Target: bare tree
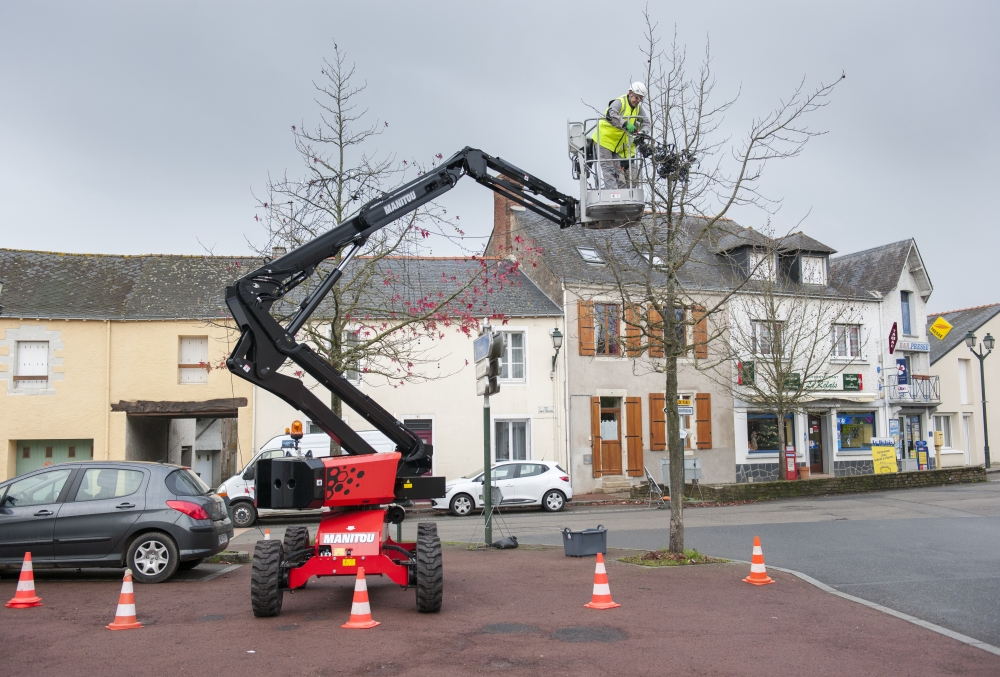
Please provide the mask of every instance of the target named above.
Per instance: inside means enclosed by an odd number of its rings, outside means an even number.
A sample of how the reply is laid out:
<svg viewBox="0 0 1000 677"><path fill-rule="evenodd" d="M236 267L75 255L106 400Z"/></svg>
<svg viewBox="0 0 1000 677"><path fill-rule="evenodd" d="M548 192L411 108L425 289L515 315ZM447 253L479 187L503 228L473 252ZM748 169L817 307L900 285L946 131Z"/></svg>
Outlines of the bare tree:
<svg viewBox="0 0 1000 677"><path fill-rule="evenodd" d="M419 366L432 359L431 346L449 327L469 334L485 311L487 296L517 277L517 264L470 255L450 266L450 274L429 278L421 259L435 238L444 238L461 245L464 234L456 218L449 218L444 208L431 203L370 236L366 244L318 310L317 320L300 330L306 340L338 370L360 379L398 385L430 378ZM321 121L313 127L291 126L296 148L303 164L301 176L270 179L266 198L258 200L266 241L256 249L262 257L279 255L313 239L346 220L368 202L433 167L443 158L439 153L427 164L378 153L375 144L389 123L374 119L359 104L367 85L355 85L355 68L335 43L333 59L324 62L319 83L314 83ZM316 280L302 284L276 313L295 314L295 303L314 288ZM331 408L340 417L343 405L337 395L331 395ZM331 268L339 263L343 252L325 264ZM332 441L331 453L340 453Z"/></svg>
<svg viewBox="0 0 1000 677"><path fill-rule="evenodd" d="M625 349L647 356L635 367L664 374L669 457L671 466L670 501L670 551L683 553L683 443L677 421L678 359L692 354L696 360L710 360L710 347L721 332L711 331L709 319L724 310L727 300L746 283L713 253L716 244L738 230L728 216L734 207L757 207L767 223L780 202L765 197L761 186L766 164L799 156L809 139L823 133L809 129L804 119L825 105L838 81L807 90L802 82L770 112L753 120L742 139L734 143L720 131L722 119L736 101L735 97L717 101L709 47L695 73L688 72L686 50L674 40L668 52L661 49L656 25L647 10L645 39L641 49L647 64L648 97L644 101L652 126L635 140L648 161L642 165L641 181L647 193L650 213L625 230L625 243L617 233L606 235L605 256L622 303Z"/></svg>

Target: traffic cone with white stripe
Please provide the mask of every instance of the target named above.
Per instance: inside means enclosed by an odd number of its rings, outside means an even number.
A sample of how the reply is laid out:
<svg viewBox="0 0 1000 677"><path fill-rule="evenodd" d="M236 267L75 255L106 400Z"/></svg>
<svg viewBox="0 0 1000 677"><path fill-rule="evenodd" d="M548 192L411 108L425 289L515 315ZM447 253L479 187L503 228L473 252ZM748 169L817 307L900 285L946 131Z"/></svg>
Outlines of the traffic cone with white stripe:
<svg viewBox="0 0 1000 677"><path fill-rule="evenodd" d="M269 528L266 528L265 531L264 540L270 540L271 538L270 532Z"/></svg>
<svg viewBox="0 0 1000 677"><path fill-rule="evenodd" d="M32 561L30 552L26 552L24 558L21 572L14 597L6 603L5 607L16 608L26 608L42 606L42 601L40 597L36 596L35 592Z"/></svg>
<svg viewBox="0 0 1000 677"><path fill-rule="evenodd" d="M622 606L612 601L605 565L602 553L597 553L592 600L589 604L584 604L585 608L600 609L609 609Z"/></svg>
<svg viewBox="0 0 1000 677"><path fill-rule="evenodd" d="M755 585L764 585L776 582L767 575L760 541L759 537L755 536L751 564L751 572L749 576L743 579L746 582Z"/></svg>
<svg viewBox="0 0 1000 677"><path fill-rule="evenodd" d="M359 567L357 571L357 576L350 620L340 627L355 629L365 629L372 628L381 624L372 619L366 581L363 567Z"/></svg>
<svg viewBox="0 0 1000 677"><path fill-rule="evenodd" d="M126 569L115 618L113 622L105 627L111 630L122 630L143 628L142 624L137 621L135 608L132 577L132 573L130 569Z"/></svg>

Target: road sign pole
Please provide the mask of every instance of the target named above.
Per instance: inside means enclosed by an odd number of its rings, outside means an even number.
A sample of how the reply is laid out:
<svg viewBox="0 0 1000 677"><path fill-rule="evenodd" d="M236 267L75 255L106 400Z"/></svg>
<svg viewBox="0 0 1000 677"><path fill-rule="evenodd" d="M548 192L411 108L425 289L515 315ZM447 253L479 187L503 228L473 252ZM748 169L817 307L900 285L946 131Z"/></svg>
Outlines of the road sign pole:
<svg viewBox="0 0 1000 677"><path fill-rule="evenodd" d="M483 400L484 448L484 462L483 491L485 524L484 529L484 540L487 545L492 544L492 527L491 522L492 500L490 437L490 399L488 390Z"/></svg>

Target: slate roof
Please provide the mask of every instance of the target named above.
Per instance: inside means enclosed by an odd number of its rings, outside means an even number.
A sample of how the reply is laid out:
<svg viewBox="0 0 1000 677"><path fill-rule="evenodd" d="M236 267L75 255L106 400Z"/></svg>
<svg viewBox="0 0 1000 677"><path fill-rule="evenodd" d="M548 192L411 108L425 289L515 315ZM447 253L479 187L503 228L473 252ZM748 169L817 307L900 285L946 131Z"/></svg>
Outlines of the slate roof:
<svg viewBox="0 0 1000 677"><path fill-rule="evenodd" d="M530 212L514 211L515 217L527 238L526 245L542 248L541 256L552 273L568 284L603 286L614 286L616 281L611 267L586 263L579 252L579 247L595 249L607 260L613 256L615 260L627 264L619 267L622 274L628 275L627 263L634 262L635 281L639 281L648 269L648 264L639 252L644 251L644 243L639 241L643 230L635 227L604 230L592 230L575 227L560 230L547 220ZM719 252L732 251L725 245L748 237L756 241L764 235L750 229L745 229L731 221L723 221L709 236L695 243L692 255L678 273L678 279L687 290L710 291L730 290L742 283L742 275L734 266L731 258ZM704 222L695 217L684 221L680 242L691 242L694 238L693 230L704 228ZM824 289L810 285L809 294L842 294L857 295L856 289L841 290L832 285ZM660 272L653 272L653 285L663 285L667 279ZM529 267L531 255L529 251L523 265ZM789 284L788 291L801 289L798 285ZM644 219L654 218L648 214Z"/></svg>
<svg viewBox="0 0 1000 677"><path fill-rule="evenodd" d="M225 286L263 263L261 259L249 257L154 255L128 256L62 253L0 249L0 280L5 281L0 300L5 317L48 319L98 319L129 320L212 319L229 315L224 303ZM387 259L382 262L392 274L390 284L381 279L363 286L360 298L365 307L407 312L407 304L453 291L461 275L482 274L482 261L457 259ZM484 284L460 299L463 309L478 316L499 313L512 316L536 316L561 315L561 310L524 275L509 272L503 264L489 261Z"/></svg>
<svg viewBox="0 0 1000 677"><path fill-rule="evenodd" d="M895 289L898 284L909 253L915 243L913 238L829 259L831 283L841 287L847 287L869 291L877 291L884 295Z"/></svg>
<svg viewBox="0 0 1000 677"><path fill-rule="evenodd" d="M780 238L782 251L800 251L831 254L836 253L836 250L799 231Z"/></svg>
<svg viewBox="0 0 1000 677"><path fill-rule="evenodd" d="M928 329L939 317L943 317L953 326L943 341L930 336L930 360L932 365L957 346L964 342L966 334L970 331L976 331L992 318L1000 313L1000 303L943 312L939 313L928 313L927 322ZM981 340L982 336L976 337Z"/></svg>

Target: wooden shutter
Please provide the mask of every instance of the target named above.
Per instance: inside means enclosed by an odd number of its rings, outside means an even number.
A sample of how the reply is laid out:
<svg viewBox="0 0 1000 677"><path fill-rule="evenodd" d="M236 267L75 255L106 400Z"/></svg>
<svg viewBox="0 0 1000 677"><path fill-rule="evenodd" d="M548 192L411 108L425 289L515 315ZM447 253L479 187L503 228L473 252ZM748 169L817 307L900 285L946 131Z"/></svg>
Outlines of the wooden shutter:
<svg viewBox="0 0 1000 677"><path fill-rule="evenodd" d="M641 397L625 397L626 430L627 452L627 475L632 476L643 476L643 454L642 431Z"/></svg>
<svg viewBox="0 0 1000 677"><path fill-rule="evenodd" d="M696 396L696 423L697 449L709 449L713 447L712 436L711 405L711 397L710 393L698 393Z"/></svg>
<svg viewBox="0 0 1000 677"><path fill-rule="evenodd" d="M634 304L630 304L626 306L625 319L625 344L627 356L636 357L641 354L641 329L639 325L640 319L636 308Z"/></svg>
<svg viewBox="0 0 1000 677"><path fill-rule="evenodd" d="M578 325L579 347L579 354L585 356L591 356L595 355L594 302L578 300Z"/></svg>
<svg viewBox="0 0 1000 677"><path fill-rule="evenodd" d="M650 305L648 317L649 337L649 357L658 358L664 357L663 340L662 317L656 308Z"/></svg>
<svg viewBox="0 0 1000 677"><path fill-rule="evenodd" d="M705 316L705 308L702 306L694 306L692 310L693 312L694 327L693 332L694 354L697 359L708 359L708 337L707 320Z"/></svg>
<svg viewBox="0 0 1000 677"><path fill-rule="evenodd" d="M649 400L650 430L650 447L652 451L662 451L666 450L665 412L663 411L665 407L665 395L662 393L649 393Z"/></svg>
<svg viewBox="0 0 1000 677"><path fill-rule="evenodd" d="M600 477L602 473L601 462L601 438L600 419L601 409L599 397L592 397L591 401L592 463L593 477Z"/></svg>

